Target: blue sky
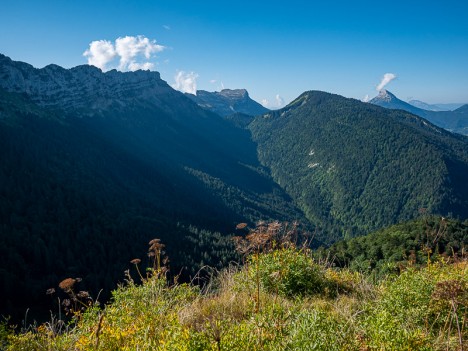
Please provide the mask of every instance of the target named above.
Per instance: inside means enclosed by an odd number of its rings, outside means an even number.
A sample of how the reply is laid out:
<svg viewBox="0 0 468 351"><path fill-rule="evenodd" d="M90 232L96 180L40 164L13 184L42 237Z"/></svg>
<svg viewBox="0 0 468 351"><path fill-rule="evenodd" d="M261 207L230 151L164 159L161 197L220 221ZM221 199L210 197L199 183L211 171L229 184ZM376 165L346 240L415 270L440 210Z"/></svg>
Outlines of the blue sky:
<svg viewBox="0 0 468 351"><path fill-rule="evenodd" d="M169 84L175 84L175 76L180 77L178 88L191 89L218 90L222 88L246 88L257 101L267 100L270 108L278 107L280 102L287 103L306 90L322 90L360 99L377 95L376 87L386 73L392 73L397 77L387 85L388 89L404 100L412 98L431 103L468 102L468 2L464 0L454 1L319 1L275 1L261 2L240 0L227 2L217 1L154 0L148 1L96 0L60 1L2 0L0 16L0 52L16 60L28 62L39 68L53 62L67 68L89 62L83 54L93 41L106 40L115 51L117 38L133 37L139 43L147 39L153 50L147 58L140 54L131 58L137 65L120 67L128 70L148 62ZM117 56L105 66L109 69L123 64ZM158 44L165 48L154 49Z"/></svg>

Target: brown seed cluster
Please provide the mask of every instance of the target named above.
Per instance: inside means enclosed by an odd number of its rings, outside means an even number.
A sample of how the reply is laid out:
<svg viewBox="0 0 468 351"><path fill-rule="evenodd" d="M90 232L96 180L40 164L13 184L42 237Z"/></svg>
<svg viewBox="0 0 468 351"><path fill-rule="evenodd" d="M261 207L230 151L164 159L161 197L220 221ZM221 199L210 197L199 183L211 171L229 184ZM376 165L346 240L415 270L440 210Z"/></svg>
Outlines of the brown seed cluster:
<svg viewBox="0 0 468 351"><path fill-rule="evenodd" d="M59 287L66 292L70 291L74 288L73 287L77 281L76 279L71 278L67 278L65 279L59 283Z"/></svg>

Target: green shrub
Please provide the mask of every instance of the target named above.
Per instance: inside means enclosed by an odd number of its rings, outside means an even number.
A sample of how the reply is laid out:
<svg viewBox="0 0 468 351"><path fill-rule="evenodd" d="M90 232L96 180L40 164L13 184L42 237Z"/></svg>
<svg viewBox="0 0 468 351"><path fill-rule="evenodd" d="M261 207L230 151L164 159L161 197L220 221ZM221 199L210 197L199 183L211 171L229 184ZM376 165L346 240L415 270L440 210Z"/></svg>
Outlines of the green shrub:
<svg viewBox="0 0 468 351"><path fill-rule="evenodd" d="M352 283L351 280L356 279L355 275L336 273L330 275L330 270L323 265L316 262L307 251L294 248L283 248L259 255L252 255L249 259L249 275L254 281L258 273L260 283L266 292L277 294L288 297L301 297L319 295L326 297L334 297L340 292L345 292L351 290Z"/></svg>

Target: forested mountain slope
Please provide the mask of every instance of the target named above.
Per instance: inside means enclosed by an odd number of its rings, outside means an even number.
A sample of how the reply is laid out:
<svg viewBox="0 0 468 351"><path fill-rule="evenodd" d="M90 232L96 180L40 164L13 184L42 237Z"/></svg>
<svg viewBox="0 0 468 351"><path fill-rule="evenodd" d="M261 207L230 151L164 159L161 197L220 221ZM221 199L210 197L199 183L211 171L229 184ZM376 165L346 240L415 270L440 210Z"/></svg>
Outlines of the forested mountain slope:
<svg viewBox="0 0 468 351"><path fill-rule="evenodd" d="M451 214L465 219L468 214L468 138L447 132L414 115L398 110L391 110L324 92L311 91L303 94L285 108L257 117L249 126L258 145L259 157L263 164L271 168L273 178L289 193L311 222L317 223L323 227L330 240L364 233L417 216L418 208L427 208L431 213Z"/></svg>
<svg viewBox="0 0 468 351"><path fill-rule="evenodd" d="M158 236L171 248L167 251L178 265L174 270L191 274L204 264L219 265L232 257L232 246L217 232L230 233L238 222L277 218L302 220L302 216L281 188L273 182L257 159L255 146L248 131L237 128L217 115L199 108L195 103L167 85L156 72L102 72L96 68L83 66L67 70L54 65L39 69L1 56L0 61L0 238L1 313L23 316L27 307L42 305L46 312L50 307L45 290L67 276L83 277L83 286L96 294L102 287L107 291L119 280L136 252L141 252L148 240Z"/></svg>

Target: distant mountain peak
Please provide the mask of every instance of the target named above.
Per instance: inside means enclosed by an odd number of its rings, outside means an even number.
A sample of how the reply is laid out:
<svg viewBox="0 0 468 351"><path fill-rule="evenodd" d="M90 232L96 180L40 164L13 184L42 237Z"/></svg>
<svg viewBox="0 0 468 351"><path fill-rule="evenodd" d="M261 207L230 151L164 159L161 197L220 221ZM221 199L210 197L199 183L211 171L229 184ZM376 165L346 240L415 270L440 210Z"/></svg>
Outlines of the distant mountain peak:
<svg viewBox="0 0 468 351"><path fill-rule="evenodd" d="M379 99L383 101L391 102L393 100L399 100L396 96L387 90L386 89L382 89L381 91L380 89L378 96L375 98L373 99Z"/></svg>
<svg viewBox="0 0 468 351"><path fill-rule="evenodd" d="M223 89L218 93L221 95L227 97L234 98L238 97L239 98L248 98L249 96L248 91L245 89Z"/></svg>
<svg viewBox="0 0 468 351"><path fill-rule="evenodd" d="M248 91L245 89L224 89L220 91L210 92L203 90L198 90L196 95L190 94L186 94L186 95L204 109L214 112L223 117L225 117L236 113L240 113L252 116L258 115L270 111L257 102L250 98Z"/></svg>
<svg viewBox="0 0 468 351"><path fill-rule="evenodd" d="M377 96L370 100L369 103L380 106L385 108L394 109L399 109L404 110L410 112L419 116L424 116L424 110L418 108L409 104L409 103L403 101L398 98L392 93L386 89L382 89Z"/></svg>

